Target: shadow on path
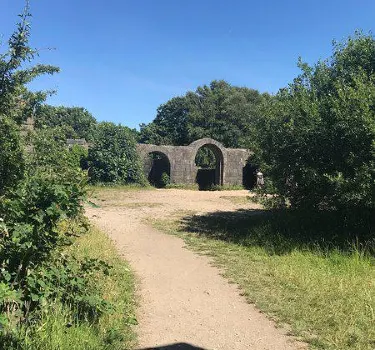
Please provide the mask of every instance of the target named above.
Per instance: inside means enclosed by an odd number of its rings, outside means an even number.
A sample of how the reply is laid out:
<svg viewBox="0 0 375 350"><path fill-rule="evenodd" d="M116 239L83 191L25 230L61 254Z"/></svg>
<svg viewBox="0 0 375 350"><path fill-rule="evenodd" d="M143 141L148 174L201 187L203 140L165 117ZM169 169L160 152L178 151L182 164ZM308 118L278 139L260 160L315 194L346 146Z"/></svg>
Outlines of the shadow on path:
<svg viewBox="0 0 375 350"><path fill-rule="evenodd" d="M140 350L206 350L206 349L199 347L194 346L186 343L177 343L173 344L156 347L153 347L149 348L137 349Z"/></svg>

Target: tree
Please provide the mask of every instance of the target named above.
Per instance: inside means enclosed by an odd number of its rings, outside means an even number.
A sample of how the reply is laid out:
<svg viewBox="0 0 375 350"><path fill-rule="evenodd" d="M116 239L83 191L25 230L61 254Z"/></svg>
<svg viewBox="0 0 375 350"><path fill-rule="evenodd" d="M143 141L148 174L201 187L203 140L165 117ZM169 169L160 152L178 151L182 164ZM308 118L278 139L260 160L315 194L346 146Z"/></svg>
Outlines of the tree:
<svg viewBox="0 0 375 350"><path fill-rule="evenodd" d="M56 67L40 64L33 66L27 66L27 63L31 61L37 53L37 50L30 48L29 44L30 30L30 25L28 21L30 17L28 2L23 12L20 16L21 19L17 26L17 30L12 34L8 42L8 48L5 53L0 53L0 145L1 149L0 164L0 194L4 194L5 190L10 188L16 186L18 181L23 177L24 165L24 161L23 146L21 146L21 137L18 126L30 116L37 105L43 102L48 93L46 92L30 92L25 85L40 75L47 74L52 74L60 70Z"/></svg>
<svg viewBox="0 0 375 350"><path fill-rule="evenodd" d="M107 122L102 122L97 125L94 133L93 144L89 149L88 161L90 181L93 183L113 183L120 184L137 183L144 184L145 182L140 159L136 151L136 142L134 136L134 132L127 127Z"/></svg>
<svg viewBox="0 0 375 350"><path fill-rule="evenodd" d="M51 128L58 127L66 127L66 138L83 138L89 141L92 139L92 135L96 120L85 108L79 107L65 107L61 106L57 107L48 105L40 105L36 111L35 116L35 127L40 128L47 127Z"/></svg>
<svg viewBox="0 0 375 350"><path fill-rule="evenodd" d="M30 28L29 20L30 16L28 2L23 12L20 16L21 20L17 26L17 30L13 33L8 42L8 50L4 53L0 53L0 115L4 115L11 118L19 124L23 122L28 117L32 116L32 113L36 106L45 100L50 92L32 92L27 89L26 84L30 82L38 76L46 74L53 74L59 71L59 68L49 65L38 64L33 66L27 66L27 63L31 61L38 53L37 49L33 49L29 46Z"/></svg>
<svg viewBox="0 0 375 350"><path fill-rule="evenodd" d="M253 131L256 119L260 117L260 106L269 98L269 94L261 94L255 90L232 86L224 81L213 81L209 86L205 85L197 88L195 92L188 92L185 96L173 98L158 108L156 117L153 122L147 125L141 125L141 136L140 141L147 143L181 145L186 145L200 138L209 137L216 139L227 147L245 147L249 146L250 135Z"/></svg>
<svg viewBox="0 0 375 350"><path fill-rule="evenodd" d="M373 37L357 33L343 43L335 44L332 57L311 67L304 63L299 63L302 72L288 88L281 90L265 110L267 117L260 120L258 126L258 141L267 173L273 181L276 192L280 199L286 199L296 208L306 207L322 210L343 210L354 213L371 213L375 208L375 76L375 41Z"/></svg>
<svg viewBox="0 0 375 350"><path fill-rule="evenodd" d="M33 141L28 145L28 152L24 152L26 137L22 137L20 126L25 119L31 116L36 107L45 100L47 93L28 91L26 84L39 75L57 72L58 68L45 65L27 66L38 52L29 47L30 26L28 22L29 15L28 2L17 28L8 43L9 49L0 56L0 218L0 340L1 348L23 348L16 333L23 325L27 326L38 320L38 315L34 314L29 318L31 311L45 306L50 302L55 303L59 295L55 295L51 298L49 292L55 288L57 278L47 287L48 279L42 276L43 271L50 271L57 265L52 263L53 258L57 257L56 250L68 244L71 231L59 229L63 219L78 220L83 210L82 203L85 192L86 176L79 168L76 160L65 146L65 141L52 130L34 133L25 133Z"/></svg>
<svg viewBox="0 0 375 350"><path fill-rule="evenodd" d="M187 117L188 109L186 97L175 97L158 107L157 111L157 115L154 121L147 125L141 123L141 137L140 141L155 144L185 145L189 143Z"/></svg>

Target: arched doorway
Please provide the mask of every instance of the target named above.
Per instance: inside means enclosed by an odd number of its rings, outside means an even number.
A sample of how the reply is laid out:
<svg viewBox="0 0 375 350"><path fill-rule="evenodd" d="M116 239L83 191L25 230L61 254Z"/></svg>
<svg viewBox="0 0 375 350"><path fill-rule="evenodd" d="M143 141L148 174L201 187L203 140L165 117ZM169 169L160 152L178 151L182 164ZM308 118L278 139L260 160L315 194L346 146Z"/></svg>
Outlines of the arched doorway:
<svg viewBox="0 0 375 350"><path fill-rule="evenodd" d="M148 155L148 180L151 185L158 188L162 188L166 186L170 181L170 173L171 169L170 162L168 158L164 153L155 151L156 152L150 152Z"/></svg>
<svg viewBox="0 0 375 350"><path fill-rule="evenodd" d="M208 190L215 186L219 186L223 185L223 179L224 159L223 154L220 148L214 144L210 143L207 143L198 148L195 157L195 164L198 169L196 177L196 183L198 183L200 190Z"/></svg>

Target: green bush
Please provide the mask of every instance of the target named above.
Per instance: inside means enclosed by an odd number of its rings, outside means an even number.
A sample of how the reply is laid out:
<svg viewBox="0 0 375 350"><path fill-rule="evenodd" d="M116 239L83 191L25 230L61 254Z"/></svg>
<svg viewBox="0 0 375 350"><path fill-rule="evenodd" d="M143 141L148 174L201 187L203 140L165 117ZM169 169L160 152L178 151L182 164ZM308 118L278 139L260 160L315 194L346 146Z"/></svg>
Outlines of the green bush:
<svg viewBox="0 0 375 350"><path fill-rule="evenodd" d="M62 126L58 128L38 130L34 133L20 133L20 125L45 98L47 94L40 92L34 93L27 90L26 85L38 75L59 71L56 67L39 65L22 70L22 64L32 60L37 52L28 46L30 31L28 2L16 30L8 42L10 47L4 54L0 54L0 146L1 150L0 159L0 348L5 349L23 348L24 344L20 331L36 325L40 317L55 304L64 305L64 310L68 310L72 319L87 320L92 325L104 311L108 310L109 306L98 289L93 276L97 278L108 273L109 265L96 259L79 259L65 253L74 238L87 230L87 224L83 217L83 200L86 194L86 174L80 169L80 162L85 156L85 152L76 148L69 150L66 146L66 132L70 127Z"/></svg>
<svg viewBox="0 0 375 350"><path fill-rule="evenodd" d="M136 150L136 143L133 132L129 128L109 122L103 122L97 125L94 135L93 145L89 148L88 157L88 162L90 182L94 184L99 183L106 183L125 184L136 183L145 184L146 181L144 177L140 160Z"/></svg>
<svg viewBox="0 0 375 350"><path fill-rule="evenodd" d="M21 143L19 128L13 121L8 118L0 116L0 188L0 196L4 194L6 190L14 186L23 177L25 164L23 147Z"/></svg>
<svg viewBox="0 0 375 350"><path fill-rule="evenodd" d="M88 165L87 166L88 156L88 149L82 146L78 145L73 145L70 149L70 154L73 164L82 168L83 169L87 169Z"/></svg>
<svg viewBox="0 0 375 350"><path fill-rule="evenodd" d="M276 194L293 208L310 208L320 210L336 210L366 214L375 210L375 111L374 107L375 93L375 39L371 36L357 35L344 43L335 45L333 55L330 60L318 62L313 68L300 62L302 72L289 87L280 91L265 110L267 118L263 118L259 125L259 142L264 164L265 175L271 178Z"/></svg>
<svg viewBox="0 0 375 350"><path fill-rule="evenodd" d="M47 128L66 127L70 127L65 129L65 138L83 138L90 141L92 138L93 129L95 128L96 122L95 118L84 108L80 107L67 107L61 106L57 107L48 105L40 105L35 112L35 127L39 129Z"/></svg>
<svg viewBox="0 0 375 350"><path fill-rule="evenodd" d="M169 186L170 180L170 176L165 172L163 172L160 179L160 187L161 187L165 188L168 184Z"/></svg>

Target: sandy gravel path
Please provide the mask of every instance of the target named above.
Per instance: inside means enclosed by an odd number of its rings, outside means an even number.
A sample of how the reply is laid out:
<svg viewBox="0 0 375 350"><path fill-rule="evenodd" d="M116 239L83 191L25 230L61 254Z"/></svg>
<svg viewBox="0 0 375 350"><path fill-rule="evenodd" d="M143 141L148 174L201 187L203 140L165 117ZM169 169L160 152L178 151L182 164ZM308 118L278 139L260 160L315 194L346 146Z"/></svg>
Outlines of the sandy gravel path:
<svg viewBox="0 0 375 350"><path fill-rule="evenodd" d="M267 349L273 350L290 349L301 349L301 344L295 343L252 305L248 304L240 294L236 285L230 284L220 275L220 271L210 264L210 258L198 255L186 249L183 241L177 237L159 232L144 222L145 217L153 217L168 216L179 210L192 210L201 212L224 211L256 206L252 204L235 204L227 198L231 196L237 197L248 195L247 191L202 192L178 190L132 191L111 191L102 192L97 200L101 208L87 208L87 216L106 232L115 242L121 254L130 262L140 281L139 293L141 297L141 304L138 316L139 321L138 332L140 349L201 349L250 350ZM184 342L186 345L161 346Z"/></svg>

